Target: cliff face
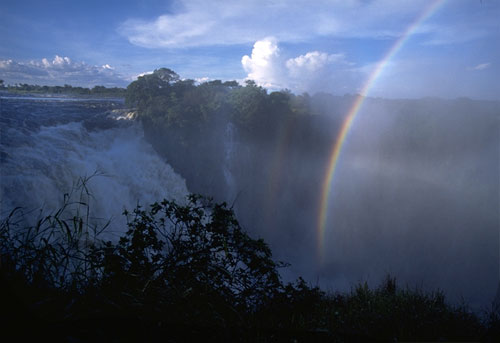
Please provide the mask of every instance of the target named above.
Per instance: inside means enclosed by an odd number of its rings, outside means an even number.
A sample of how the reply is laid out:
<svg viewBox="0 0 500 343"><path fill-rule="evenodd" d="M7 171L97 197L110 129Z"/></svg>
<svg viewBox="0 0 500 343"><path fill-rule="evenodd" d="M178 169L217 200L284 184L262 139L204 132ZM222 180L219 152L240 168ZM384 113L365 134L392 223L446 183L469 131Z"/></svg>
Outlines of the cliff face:
<svg viewBox="0 0 500 343"><path fill-rule="evenodd" d="M173 128L160 128L151 123L144 122L145 136L159 154L183 177L190 192L212 197L217 201L225 201L233 208L239 221L246 229L268 241L278 258L296 263L305 256L310 256L309 266L313 264L315 241L313 233L321 184L328 157L328 149L331 144L331 138L320 128L336 126L329 118L317 116L295 118L285 122L272 132L250 132L230 121L223 118L209 126L198 128L179 127ZM290 250L297 251L296 260L290 256Z"/></svg>

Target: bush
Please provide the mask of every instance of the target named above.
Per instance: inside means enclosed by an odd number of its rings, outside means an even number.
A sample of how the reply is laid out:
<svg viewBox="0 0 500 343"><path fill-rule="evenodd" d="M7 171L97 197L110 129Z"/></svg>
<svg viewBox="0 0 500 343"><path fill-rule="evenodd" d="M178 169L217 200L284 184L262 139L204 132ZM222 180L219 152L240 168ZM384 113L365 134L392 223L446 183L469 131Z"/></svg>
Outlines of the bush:
<svg viewBox="0 0 500 343"><path fill-rule="evenodd" d="M166 200L144 209L139 206L130 213L125 211L128 221L126 233L116 242L99 240L102 232L95 230L91 240L82 217L65 217L68 204L54 214L45 217L32 226L23 226L19 209L14 210L0 225L2 273L30 309L32 315L52 322L101 318L132 318L140 322L168 323L168 327L195 327L244 328L248 317L277 292L282 285L277 269L285 264L273 261L271 251L264 241L251 239L240 227L232 211L224 204L215 204L209 199L191 194L185 206Z"/></svg>
<svg viewBox="0 0 500 343"><path fill-rule="evenodd" d="M14 209L0 224L0 256L3 291L1 323L17 338L48 338L78 341L142 341L168 337L170 341L202 340L231 341L288 341L429 340L478 340L495 341L498 337L499 318L497 310L489 312L484 322L464 306L449 306L441 292L426 293L416 290L398 288L395 279L389 277L377 289L370 289L366 283L358 285L348 294L326 293L315 287L311 287L302 279L284 286L277 271L286 264L273 261L271 251L264 241L250 238L239 225L231 208L200 196L190 195L184 205L166 200L144 208L139 206L131 212L125 211L127 227L122 237L115 241L100 239L107 225L100 229L88 225L86 202L67 200L59 211L41 218L32 225L27 225L21 209Z"/></svg>

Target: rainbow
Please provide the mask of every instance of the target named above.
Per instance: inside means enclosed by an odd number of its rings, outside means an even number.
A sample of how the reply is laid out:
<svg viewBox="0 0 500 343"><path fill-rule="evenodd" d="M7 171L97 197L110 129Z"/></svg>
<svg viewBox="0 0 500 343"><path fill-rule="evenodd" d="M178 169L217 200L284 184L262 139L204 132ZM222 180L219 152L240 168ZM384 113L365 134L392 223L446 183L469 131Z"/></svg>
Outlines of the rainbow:
<svg viewBox="0 0 500 343"><path fill-rule="evenodd" d="M378 62L374 70L363 85L360 93L356 96L355 100L349 110L333 146L331 152L328 162L328 168L322 186L317 231L319 256L321 261L324 259L324 240L325 230L329 205L329 200L333 181L341 152L345 142L348 133L353 124L355 118L364 103L365 97L369 92L377 79L387 65L390 60L401 48L411 35L415 32L416 28L434 13L446 0L433 0L409 26L401 36L386 53L382 59Z"/></svg>

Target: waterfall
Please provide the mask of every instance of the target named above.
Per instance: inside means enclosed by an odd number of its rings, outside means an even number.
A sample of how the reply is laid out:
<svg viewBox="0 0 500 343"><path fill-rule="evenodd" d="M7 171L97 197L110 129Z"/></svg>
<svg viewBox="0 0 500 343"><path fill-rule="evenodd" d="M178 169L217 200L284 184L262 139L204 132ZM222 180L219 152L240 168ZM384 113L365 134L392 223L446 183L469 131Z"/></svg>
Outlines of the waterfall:
<svg viewBox="0 0 500 343"><path fill-rule="evenodd" d="M164 199L183 201L188 193L185 182L153 149L150 144L146 142L141 124L130 119L134 116L121 111L111 111L102 104L89 101L78 102L17 99L1 99L2 134L0 147L1 165L0 197L2 218L18 205L27 211L39 209L55 212L70 196L74 202L83 201L89 206L91 220L97 223L107 222L111 218L114 230L124 230L126 221L122 214L125 209L132 210L139 204L143 206Z"/></svg>

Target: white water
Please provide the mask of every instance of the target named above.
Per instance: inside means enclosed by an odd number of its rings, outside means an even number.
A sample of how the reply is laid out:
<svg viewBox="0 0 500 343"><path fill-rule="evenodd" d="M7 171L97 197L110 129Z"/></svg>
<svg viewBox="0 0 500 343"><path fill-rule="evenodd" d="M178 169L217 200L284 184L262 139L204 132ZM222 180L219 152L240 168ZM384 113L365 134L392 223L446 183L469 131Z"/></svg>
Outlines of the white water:
<svg viewBox="0 0 500 343"><path fill-rule="evenodd" d="M81 120L52 126L41 126L37 129L30 130L14 125L6 129L2 138L1 191L0 195L2 217L15 207L21 206L26 210L33 210L42 208L48 212L57 210L62 206L66 193L74 202L82 198L90 206L90 219L97 224L112 220L111 229L120 231L125 229L126 218L122 215L124 209L133 210L137 204L147 205L165 198L183 201L188 193L184 179L173 171L171 166L161 159L144 139L141 124L132 122L116 116L107 116L106 120L116 120L117 124L129 122L125 125L116 125L112 128L88 131ZM86 192L81 188L76 190L79 180L88 179L86 183L90 197L86 197ZM7 116L5 107L2 107L2 117ZM51 113L63 117L66 113Z"/></svg>

